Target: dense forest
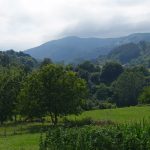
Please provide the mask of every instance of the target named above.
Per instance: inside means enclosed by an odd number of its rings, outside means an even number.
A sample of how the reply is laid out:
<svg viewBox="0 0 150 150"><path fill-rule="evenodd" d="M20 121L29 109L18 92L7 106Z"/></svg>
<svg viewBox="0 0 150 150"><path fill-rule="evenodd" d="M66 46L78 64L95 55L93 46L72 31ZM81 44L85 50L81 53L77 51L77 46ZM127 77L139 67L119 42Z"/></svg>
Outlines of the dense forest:
<svg viewBox="0 0 150 150"><path fill-rule="evenodd" d="M138 43L130 43L124 44L115 48L106 55L105 56L101 56L95 60L97 61L97 62L102 64L108 61L116 61L122 64L122 65L131 66L142 65L149 68L150 66L150 44L149 42L141 41Z"/></svg>
<svg viewBox="0 0 150 150"><path fill-rule="evenodd" d="M108 55L99 57L95 59L70 64L53 62L50 58L45 58L42 60L37 60L29 55L22 52L16 52L12 50L0 52L0 137L0 141L4 142L4 144L0 144L0 148L6 147L4 138L8 137L10 141L10 135L14 138L16 135L16 143L21 144L21 138L29 147L22 145L20 146L23 148L29 149L30 146L34 147L35 146L42 150L52 149L61 150L71 149L76 150L84 149L88 150L99 149L119 149L147 149L149 145L150 134L148 132L150 128L149 122L145 121L143 117L148 117L150 100L150 76L149 65L150 55L149 50L150 46L148 42L140 42L136 44L131 43L116 47ZM126 119L130 124L124 124ZM14 150L15 142L12 140ZM31 142L36 138L36 143ZM138 122L133 121L135 118ZM143 119L142 123L140 119Z"/></svg>
<svg viewBox="0 0 150 150"><path fill-rule="evenodd" d="M39 62L29 55L22 52L15 52L11 50L4 52L0 52L0 115L1 125L4 121L11 120L15 120L18 115L22 116L26 120L31 120L35 118L41 118L50 114L51 119L54 124L57 124L59 116L65 116L69 114L77 114L84 110L101 109L120 107L133 106L142 103L149 103L150 74L149 69L141 65L138 65L134 67L126 66L114 61L107 62L102 65L91 61L86 61L77 65L70 64L66 65L58 64L54 64L49 58L45 58L43 61ZM129 48L135 48L135 54L129 50L129 53L124 54L129 55L136 57L142 53L137 45L133 44L128 44ZM116 53L118 57L124 56L123 61L127 61L125 55L119 53L119 49L115 49L108 57L114 56ZM140 42L143 46L142 50L145 49L146 54L148 51L148 46L144 42Z"/></svg>

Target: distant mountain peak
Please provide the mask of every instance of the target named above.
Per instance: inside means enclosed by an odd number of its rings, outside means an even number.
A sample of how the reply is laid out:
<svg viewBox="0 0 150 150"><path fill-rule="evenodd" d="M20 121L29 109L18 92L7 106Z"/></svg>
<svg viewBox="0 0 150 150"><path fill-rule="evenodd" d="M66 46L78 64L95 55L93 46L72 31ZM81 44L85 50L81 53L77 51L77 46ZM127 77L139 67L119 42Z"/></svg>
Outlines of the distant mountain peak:
<svg viewBox="0 0 150 150"><path fill-rule="evenodd" d="M117 46L129 43L137 43L141 41L150 41L150 33L135 33L130 35L118 38L83 38L75 36L70 36L66 37L56 40L50 41L39 46L34 48L29 49L23 52L27 53L36 58L42 59L46 57L48 57L52 59L52 60L56 62L60 61L69 62L73 62L76 60L85 60L94 59L98 57L100 55L105 55L107 54L113 49Z"/></svg>

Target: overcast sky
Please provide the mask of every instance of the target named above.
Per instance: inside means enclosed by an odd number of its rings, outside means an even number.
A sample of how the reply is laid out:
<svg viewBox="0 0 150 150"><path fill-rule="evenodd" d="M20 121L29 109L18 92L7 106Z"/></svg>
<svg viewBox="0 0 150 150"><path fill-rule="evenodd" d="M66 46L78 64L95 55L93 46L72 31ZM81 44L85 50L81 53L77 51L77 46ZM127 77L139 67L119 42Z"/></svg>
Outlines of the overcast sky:
<svg viewBox="0 0 150 150"><path fill-rule="evenodd" d="M0 50L9 49L22 50L33 47L37 46L45 42L55 39L67 36L94 37L114 37L126 35L137 32L150 32L150 0L0 0Z"/></svg>

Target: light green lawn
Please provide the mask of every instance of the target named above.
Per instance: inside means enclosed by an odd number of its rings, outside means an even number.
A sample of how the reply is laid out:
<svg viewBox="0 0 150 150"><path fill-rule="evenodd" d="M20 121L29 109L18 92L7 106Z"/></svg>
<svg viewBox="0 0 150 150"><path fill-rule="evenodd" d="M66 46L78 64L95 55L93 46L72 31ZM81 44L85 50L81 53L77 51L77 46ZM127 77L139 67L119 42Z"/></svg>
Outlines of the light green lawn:
<svg viewBox="0 0 150 150"><path fill-rule="evenodd" d="M16 124L18 125L10 124L4 125L0 127L0 150L38 150L39 148L39 143L41 135L41 131L44 136L46 134L43 131L48 127L49 123L45 123L44 125L41 123L23 123L21 124Z"/></svg>
<svg viewBox="0 0 150 150"><path fill-rule="evenodd" d="M6 126L0 127L0 150L38 150L39 148L39 142L40 136L41 124L39 123L30 123L32 124L27 123L26 124L12 125L11 124ZM94 120L111 120L120 123L127 123L141 121L143 120L143 118L147 120L150 120L150 106L143 106L139 107L135 107L119 108L115 109L97 110L87 111L76 117L73 115L68 117L68 118L73 119L80 119L88 117L90 117ZM21 133L23 134L16 135L12 134L15 132L17 133ZM5 137L3 136L6 130L6 131L7 136ZM50 124L48 123L44 125L46 126Z"/></svg>
<svg viewBox="0 0 150 150"><path fill-rule="evenodd" d="M68 117L68 118L73 119L80 119L88 117L90 117L94 120L110 120L120 123L126 123L126 122L128 123L136 121L136 122L138 121L142 121L143 119L150 120L150 106L138 106L134 107L130 107L122 108L113 109L97 110L83 112L82 114L76 117L77 116L73 116L73 115Z"/></svg>
<svg viewBox="0 0 150 150"><path fill-rule="evenodd" d="M11 136L3 137L0 138L0 150L38 150L39 148L39 143L40 135L39 133L33 134L34 133L30 134L16 135Z"/></svg>

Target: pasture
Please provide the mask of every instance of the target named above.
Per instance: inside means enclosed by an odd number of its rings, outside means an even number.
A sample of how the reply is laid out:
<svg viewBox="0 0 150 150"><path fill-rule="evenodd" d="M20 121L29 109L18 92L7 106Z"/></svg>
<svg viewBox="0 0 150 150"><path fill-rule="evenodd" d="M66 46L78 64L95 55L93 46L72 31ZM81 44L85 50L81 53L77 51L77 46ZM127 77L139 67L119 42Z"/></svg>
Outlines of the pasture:
<svg viewBox="0 0 150 150"><path fill-rule="evenodd" d="M42 132L44 136L45 131L49 128L50 122L48 122L43 124L41 123L22 123L16 124L8 123L0 127L0 149L3 150L38 150L39 148L39 143L41 134ZM78 116L73 115L66 117L72 120L79 119L79 120L88 117L92 118L94 120L110 120L114 122L121 123L130 123L142 121L144 119L149 121L150 119L150 106L138 106L134 107L130 107L113 109L100 110L96 110L88 111L84 112Z"/></svg>
<svg viewBox="0 0 150 150"><path fill-rule="evenodd" d="M79 115L80 116L74 116L74 115L67 117L70 119L82 119L88 117L92 118L94 120L110 120L119 123L126 123L142 121L143 119L150 120L150 106L131 106L133 107L118 108L114 109L94 110L90 111L86 111Z"/></svg>

